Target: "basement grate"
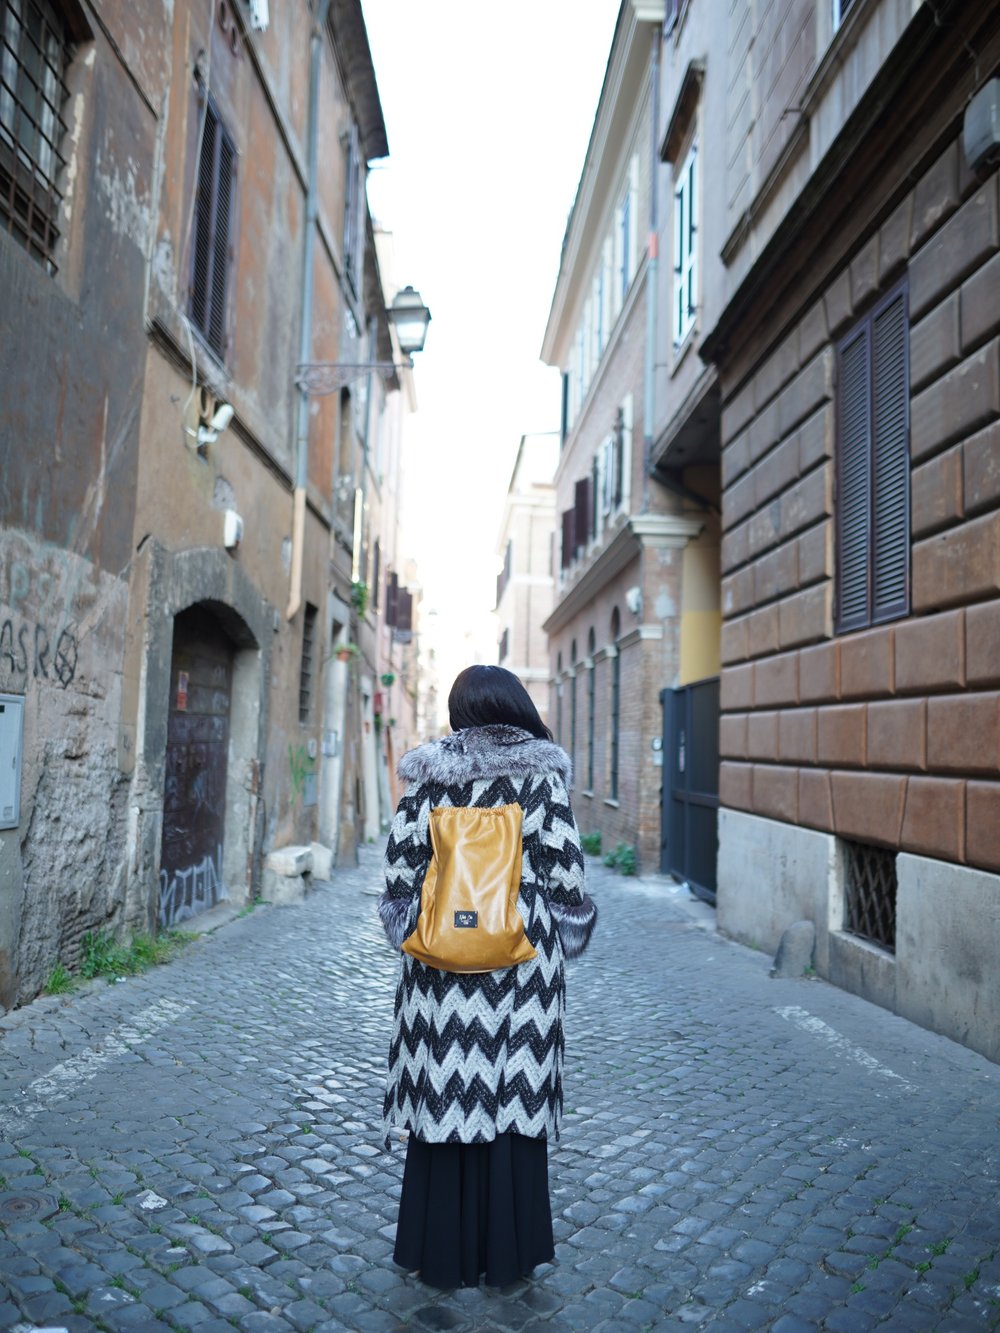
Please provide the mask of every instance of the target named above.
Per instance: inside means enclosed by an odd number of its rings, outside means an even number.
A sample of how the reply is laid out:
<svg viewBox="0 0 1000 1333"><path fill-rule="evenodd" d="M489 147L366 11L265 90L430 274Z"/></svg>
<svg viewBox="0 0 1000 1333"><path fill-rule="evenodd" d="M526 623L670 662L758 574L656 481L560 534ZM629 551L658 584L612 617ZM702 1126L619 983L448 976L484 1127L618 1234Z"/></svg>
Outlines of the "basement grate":
<svg viewBox="0 0 1000 1333"><path fill-rule="evenodd" d="M896 896L897 890L896 853L881 847L847 841L843 844L845 851L846 931L870 941L891 952L895 952Z"/></svg>

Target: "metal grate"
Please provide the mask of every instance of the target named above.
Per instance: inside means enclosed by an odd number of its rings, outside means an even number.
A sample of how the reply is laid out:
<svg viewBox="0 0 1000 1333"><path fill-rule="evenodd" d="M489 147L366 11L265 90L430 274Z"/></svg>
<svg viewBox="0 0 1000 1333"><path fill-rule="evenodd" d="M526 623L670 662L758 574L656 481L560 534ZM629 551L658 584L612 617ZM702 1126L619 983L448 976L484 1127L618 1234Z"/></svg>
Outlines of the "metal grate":
<svg viewBox="0 0 1000 1333"><path fill-rule="evenodd" d="M895 948L896 901L897 886L896 853L880 847L845 841L846 931L871 941L892 952Z"/></svg>
<svg viewBox="0 0 1000 1333"><path fill-rule="evenodd" d="M311 721L314 681L315 634L317 618L317 608L308 603L304 612L302 648L300 668L299 705L299 724L307 724Z"/></svg>
<svg viewBox="0 0 1000 1333"><path fill-rule="evenodd" d="M70 58L66 26L46 0L0 0L0 224L52 274L57 270L53 257L59 234L57 222L62 195L57 183L65 163L60 148L66 128L62 112L68 93L64 75Z"/></svg>

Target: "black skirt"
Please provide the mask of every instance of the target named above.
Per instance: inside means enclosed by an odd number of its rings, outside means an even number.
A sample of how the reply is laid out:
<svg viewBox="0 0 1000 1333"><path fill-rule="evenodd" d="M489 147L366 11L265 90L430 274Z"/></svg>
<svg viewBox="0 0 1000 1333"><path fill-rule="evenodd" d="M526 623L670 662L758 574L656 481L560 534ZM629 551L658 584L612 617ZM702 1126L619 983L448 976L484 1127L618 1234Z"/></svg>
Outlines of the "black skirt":
<svg viewBox="0 0 1000 1333"><path fill-rule="evenodd" d="M400 1203L394 1259L403 1269L418 1270L422 1281L442 1289L478 1285L481 1274L488 1285L502 1286L529 1275L536 1265L553 1260L554 1248L548 1188L546 1140L502 1133L488 1144L426 1144L410 1133Z"/></svg>

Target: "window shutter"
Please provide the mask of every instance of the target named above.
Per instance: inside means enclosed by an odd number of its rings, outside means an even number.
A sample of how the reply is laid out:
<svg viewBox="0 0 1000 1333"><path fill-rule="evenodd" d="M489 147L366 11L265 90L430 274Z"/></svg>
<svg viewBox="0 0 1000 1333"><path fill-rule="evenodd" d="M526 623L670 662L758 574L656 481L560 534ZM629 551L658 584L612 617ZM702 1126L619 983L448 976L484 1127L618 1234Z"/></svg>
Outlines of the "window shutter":
<svg viewBox="0 0 1000 1333"><path fill-rule="evenodd" d="M600 481L600 475L599 456L595 454L592 463L590 489L591 509L590 522L592 534L596 536L599 529Z"/></svg>
<svg viewBox="0 0 1000 1333"><path fill-rule="evenodd" d="M397 623L399 591L397 574L393 572L387 577L386 596L386 607L385 616L386 624L390 627L395 627Z"/></svg>
<svg viewBox="0 0 1000 1333"><path fill-rule="evenodd" d="M211 316L207 333L210 345L222 356L226 350L226 311L236 158L234 145L220 125L219 133L215 220L213 242L211 301Z"/></svg>
<svg viewBox="0 0 1000 1333"><path fill-rule="evenodd" d="M400 589L398 595L398 605L396 621L396 627L398 631L408 632L412 630L412 595L407 589Z"/></svg>
<svg viewBox="0 0 1000 1333"><path fill-rule="evenodd" d="M908 612L909 524L908 370L907 355L908 340L907 293L904 287L874 316L872 326L872 345L873 553L872 622L885 620Z"/></svg>
<svg viewBox="0 0 1000 1333"><path fill-rule="evenodd" d="M375 611L379 610L380 590L380 577L381 557L380 544L377 539L374 544L373 555L371 585L371 592L372 606Z"/></svg>
<svg viewBox="0 0 1000 1333"><path fill-rule="evenodd" d="M868 327L865 323L856 336L840 348L838 372L839 406L837 450L838 466L838 623L842 631L868 624L868 610L870 530L870 468Z"/></svg>
<svg viewBox="0 0 1000 1333"><path fill-rule="evenodd" d="M574 510L570 509L562 513L562 535L561 566L562 570L568 568L572 561L575 549L574 536Z"/></svg>
<svg viewBox="0 0 1000 1333"><path fill-rule="evenodd" d="M209 297L213 243L212 238L215 173L218 121L213 106L205 94L204 122L198 172L197 195L195 203L193 272L192 278L191 313L195 324L203 333L207 329L209 310Z"/></svg>
<svg viewBox="0 0 1000 1333"><path fill-rule="evenodd" d="M613 450L613 507L616 511L621 505L623 497L622 489L623 485L624 455L624 414L619 410L615 424Z"/></svg>
<svg viewBox="0 0 1000 1333"><path fill-rule="evenodd" d="M576 482L575 486L574 509L575 514L574 527L575 544L577 548L585 546L591 534L589 529L590 517L590 507L589 496L590 480L589 476Z"/></svg>

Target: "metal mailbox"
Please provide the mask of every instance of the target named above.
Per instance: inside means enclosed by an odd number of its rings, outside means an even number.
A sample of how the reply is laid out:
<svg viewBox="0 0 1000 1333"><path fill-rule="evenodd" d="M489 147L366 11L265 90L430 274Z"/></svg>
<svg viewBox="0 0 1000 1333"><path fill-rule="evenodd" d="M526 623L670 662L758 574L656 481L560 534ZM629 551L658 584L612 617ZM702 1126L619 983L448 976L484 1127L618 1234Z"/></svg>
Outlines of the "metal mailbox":
<svg viewBox="0 0 1000 1333"><path fill-rule="evenodd" d="M20 798L24 700L21 695L0 694L0 830L18 828L20 819Z"/></svg>

